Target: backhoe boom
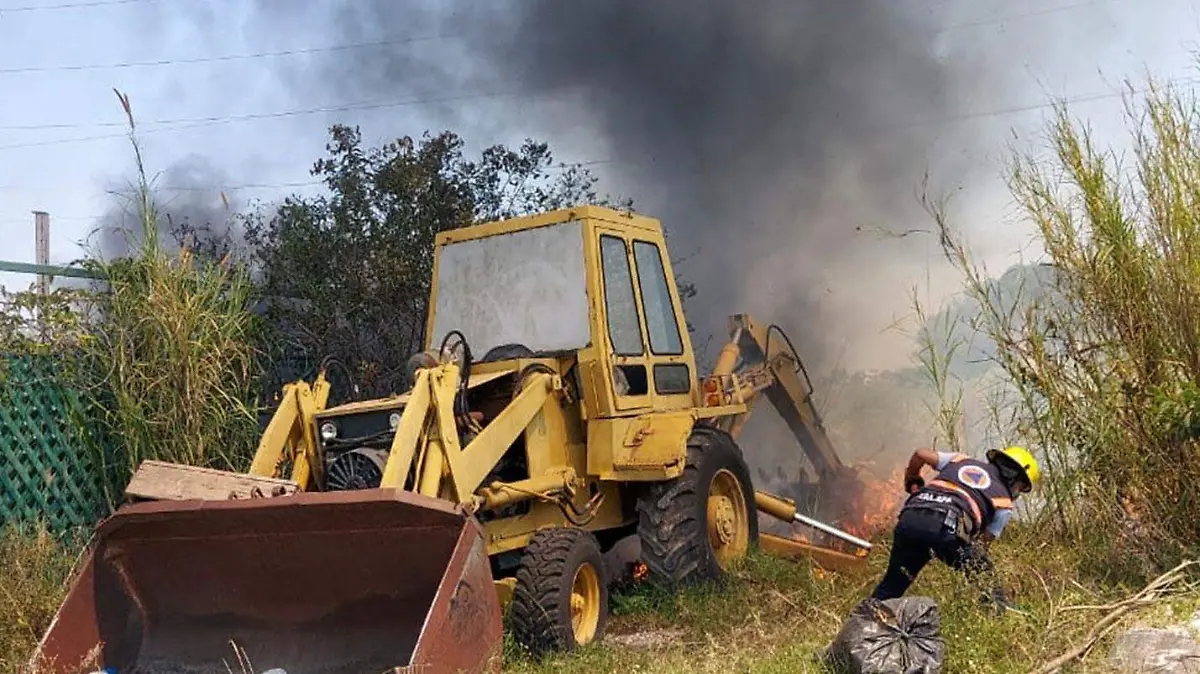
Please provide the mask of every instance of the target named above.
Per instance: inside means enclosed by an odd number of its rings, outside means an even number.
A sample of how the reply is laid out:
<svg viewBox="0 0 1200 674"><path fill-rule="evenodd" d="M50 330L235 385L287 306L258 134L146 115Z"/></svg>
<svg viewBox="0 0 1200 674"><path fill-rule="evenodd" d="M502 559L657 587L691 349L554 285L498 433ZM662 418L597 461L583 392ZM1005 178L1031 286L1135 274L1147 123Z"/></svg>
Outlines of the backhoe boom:
<svg viewBox="0 0 1200 674"><path fill-rule="evenodd" d="M834 449L812 398L813 390L805 368L785 334L775 325L764 328L747 315L737 314L730 317L731 339L722 350L712 376L724 379L736 374L736 388L739 396L746 404L746 412L721 419L720 426L736 438L744 425L758 396L764 393L791 430L817 472L820 480L841 474L846 468ZM744 364L742 369L734 371L740 359Z"/></svg>

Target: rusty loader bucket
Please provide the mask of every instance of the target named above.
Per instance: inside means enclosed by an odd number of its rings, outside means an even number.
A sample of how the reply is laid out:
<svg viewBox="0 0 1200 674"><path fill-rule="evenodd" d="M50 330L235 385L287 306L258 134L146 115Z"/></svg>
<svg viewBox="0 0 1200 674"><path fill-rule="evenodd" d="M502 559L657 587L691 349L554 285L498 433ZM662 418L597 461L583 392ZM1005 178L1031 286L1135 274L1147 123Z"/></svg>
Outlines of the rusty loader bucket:
<svg viewBox="0 0 1200 674"><path fill-rule="evenodd" d="M393 490L328 492L249 500L152 502L128 506L103 523L65 601L31 664L37 674L85 674L104 670L118 674L209 673L259 674L275 669L291 674L380 674L384 672L496 672L502 621L481 531L475 520L447 502Z"/></svg>

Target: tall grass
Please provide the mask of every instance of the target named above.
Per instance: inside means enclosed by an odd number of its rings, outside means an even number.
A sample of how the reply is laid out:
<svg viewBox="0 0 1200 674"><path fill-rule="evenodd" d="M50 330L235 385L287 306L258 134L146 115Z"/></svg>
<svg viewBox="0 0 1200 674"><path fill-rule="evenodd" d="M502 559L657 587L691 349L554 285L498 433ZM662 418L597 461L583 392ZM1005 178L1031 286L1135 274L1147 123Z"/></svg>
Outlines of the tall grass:
<svg viewBox="0 0 1200 674"><path fill-rule="evenodd" d="M132 112L127 98L118 93L130 124L130 136L137 162L136 210L139 216L137 230L127 233L135 247L132 256L89 263L107 278L107 288L94 294L88 312L91 322L81 350L89 382L86 388L91 403L99 412L104 440L116 446L117 464L108 466L113 476L126 476L145 459L157 459L200 466L239 470L247 468L257 433L257 416L253 401L255 319L250 310L253 289L247 270L230 258L215 262L193 255L186 246L178 254L168 253L160 241L159 217L136 137Z"/></svg>
<svg viewBox="0 0 1200 674"><path fill-rule="evenodd" d="M0 674L17 673L24 666L53 618L64 595L64 585L70 574L75 558L72 548L49 534L41 527L30 525L18 528L14 526L0 528Z"/></svg>
<svg viewBox="0 0 1200 674"><path fill-rule="evenodd" d="M927 403L936 435L932 445L936 448L958 452L966 451L964 406L965 386L960 377L954 373L953 365L959 352L968 345L960 333L962 318L954 313L946 312L930 316L915 289L911 295L916 321L919 327L915 335L918 349L915 357L917 367L934 394L931 402Z"/></svg>
<svg viewBox="0 0 1200 674"><path fill-rule="evenodd" d="M255 319L250 309L253 288L246 269L230 258L214 262L192 254L188 248L172 254L160 240L159 218L137 141L129 99L118 93L127 117L137 164L136 228L128 233L133 253L117 259L90 259L84 264L103 275L104 281L89 289L61 290L44 297L34 293L9 294L0 316L0 347L14 354L53 354L63 363L63 373L82 395L87 411L72 418L86 444L95 444L109 487L118 494L131 473L143 460L154 459L237 470L247 469L258 432L254 393ZM51 621L65 593L65 584L75 560L73 543L32 524L0 528L0 673L19 672Z"/></svg>
<svg viewBox="0 0 1200 674"><path fill-rule="evenodd" d="M1200 386L1200 110L1191 95L1152 83L1144 95L1128 94L1125 104L1133 143L1132 163L1096 145L1089 127L1073 120L1062 105L1048 128L1051 156L1016 155L1010 172L1012 192L1038 233L1050 269L1048 289L1023 301L1002 301L937 204L930 208L941 228L943 247L949 260L965 273L967 289L982 306L980 326L997 345L996 357L1016 392L1016 432L1041 450L1045 466L1047 514L1060 533L1095 551L1096 568L1147 572L1173 561L1200 537Z"/></svg>
<svg viewBox="0 0 1200 674"><path fill-rule="evenodd" d="M885 540L869 555L866 569L841 573L826 572L806 562L795 562L754 555L734 575L732 582L720 588L698 587L673 596L647 591L614 594L607 639L577 652L538 660L527 657L512 643L506 652L505 671L524 674L580 674L600 672L636 672L664 674L745 672L835 674L822 663L822 654L852 609L867 596L884 571L891 544ZM1045 537L1035 528L1016 522L1007 532L995 559L1000 575L1020 609L995 617L979 603L977 590L960 574L939 563L930 563L915 582L911 595L932 597L938 603L943 635L948 644L945 674L1025 674L1080 643L1105 612L1104 605L1123 600L1140 588L1124 589L1079 575L1080 549ZM1180 586L1179 593L1137 614L1139 623L1152 627L1186 621L1196 603L1196 591ZM1066 672L1110 672L1104 661L1105 643Z"/></svg>

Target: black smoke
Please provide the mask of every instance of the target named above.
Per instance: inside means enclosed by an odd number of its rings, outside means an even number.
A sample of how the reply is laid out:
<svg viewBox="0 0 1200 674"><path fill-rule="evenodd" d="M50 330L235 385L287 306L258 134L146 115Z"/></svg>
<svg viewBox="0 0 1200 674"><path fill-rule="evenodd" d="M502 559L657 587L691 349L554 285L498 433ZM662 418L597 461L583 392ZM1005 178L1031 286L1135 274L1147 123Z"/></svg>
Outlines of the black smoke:
<svg viewBox="0 0 1200 674"><path fill-rule="evenodd" d="M150 177L151 200L154 206L154 218L147 220L141 212L137 185L126 181L112 183L109 188L112 197L111 206L96 224L92 239L102 259L125 257L137 251L145 239L147 223L153 224L160 247L174 252L186 245L196 253L216 260L231 252L239 252L245 244L235 216L241 206L226 189L230 186L229 176L210 159L200 154L190 154L172 163L159 174Z"/></svg>
<svg viewBox="0 0 1200 674"><path fill-rule="evenodd" d="M977 160L996 139L955 121L1004 99L1012 69L1027 54L999 54L995 67L968 34L966 51L945 50L944 18L952 3L936 0L351 0L319 6L287 0L258 0L242 32L265 44L283 47L338 45L345 47L263 62L291 90L297 108L409 100L421 104L339 112L329 120L372 127L374 141L421 133L409 115L415 110L434 131L448 127L476 144L511 141L514 134L548 140L557 151L570 139L605 179L604 189L633 199L638 210L663 219L675 258L688 257L677 269L699 292L687 305L699 345L722 341L726 314L748 311L787 330L820 387L822 376L909 310L903 290L923 273L926 251L937 243L919 235L881 239L870 232L928 230L931 222L916 200L927 172L936 186L969 186ZM781 422L743 441L758 466L789 466L787 479L794 479L795 446ZM879 411L871 410L861 423L879 423ZM912 438L899 438L895 445L911 450ZM911 352L912 343L900 343L900 359ZM875 448L840 448L844 456ZM215 205L210 193L200 205Z"/></svg>
<svg viewBox="0 0 1200 674"><path fill-rule="evenodd" d="M354 100L413 99L430 101L426 110L447 125L481 117L504 118L532 134L553 140L555 131L585 128L602 172L642 211L663 218L676 256L690 256L682 272L699 291L688 307L700 332L721 339L726 314L750 310L786 327L813 367L831 366L837 348L865 330L880 330L893 320L896 307L880 308L878 316L864 317L872 308L839 306L830 290L846 283L862 291L884 281L875 269L924 246L914 241L881 241L863 232L876 228L900 230L929 226L914 197L928 169L959 178L965 171L952 154L934 148L970 145L970 139L955 139L956 127L936 122L962 112L972 87L985 73L978 65L936 56L938 4L881 0L572 0L446 1L436 5L388 0L345 2L324 14L297 12L292 3L258 0L263 25L306 26L321 33L320 44L364 43L410 36L443 36L447 39L330 52L281 71L280 76L311 97ZM498 96L447 104L445 99L476 92ZM535 103L549 99L567 101L549 112ZM993 94L1004 85L989 72L988 88Z"/></svg>
<svg viewBox="0 0 1200 674"><path fill-rule="evenodd" d="M869 349L887 361L903 364L914 348L902 335L890 343L877 337L911 311L906 291L923 278L938 244L927 235L877 236L932 228L917 199L927 176L934 190L960 186L969 198L985 156L999 136L988 119L959 123L978 111L999 107L1011 85L1013 54L989 54L987 32L944 32L949 3L938 0L420 0L358 0L302 11L286 0L257 0L257 29L305 34L312 44L376 44L273 65L300 102L422 100L417 109L430 126L453 129L472 141L487 144L520 134L548 140L558 150L567 142L604 177L603 189L634 199L636 209L663 219L674 258L688 258L676 269L698 292L686 305L704 361L710 361L724 339L726 315L746 311L786 329L817 383L816 401L840 403L829 374ZM768 483L781 465L788 480L797 480L798 447L777 415L755 413L741 440L753 467L767 469ZM348 114L341 121L369 124L382 137L417 133L408 107ZM870 408L833 430L844 439L857 423L921 429L925 418ZM887 447L838 447L846 461L879 451L897 457L928 437L891 437Z"/></svg>

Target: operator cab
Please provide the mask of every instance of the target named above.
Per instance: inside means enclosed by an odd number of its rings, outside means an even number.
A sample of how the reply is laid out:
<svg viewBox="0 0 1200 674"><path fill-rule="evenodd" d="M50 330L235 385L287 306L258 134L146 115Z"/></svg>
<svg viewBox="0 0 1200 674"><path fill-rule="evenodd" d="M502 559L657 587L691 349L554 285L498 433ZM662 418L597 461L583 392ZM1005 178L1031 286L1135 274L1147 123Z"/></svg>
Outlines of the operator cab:
<svg viewBox="0 0 1200 674"><path fill-rule="evenodd" d="M459 333L474 356L474 363L486 371L493 362L536 359L569 360L590 417L625 416L651 410L684 409L694 404L696 374L692 349L659 221L602 207L586 206L443 232L437 238L426 350L437 350L450 334Z"/></svg>

